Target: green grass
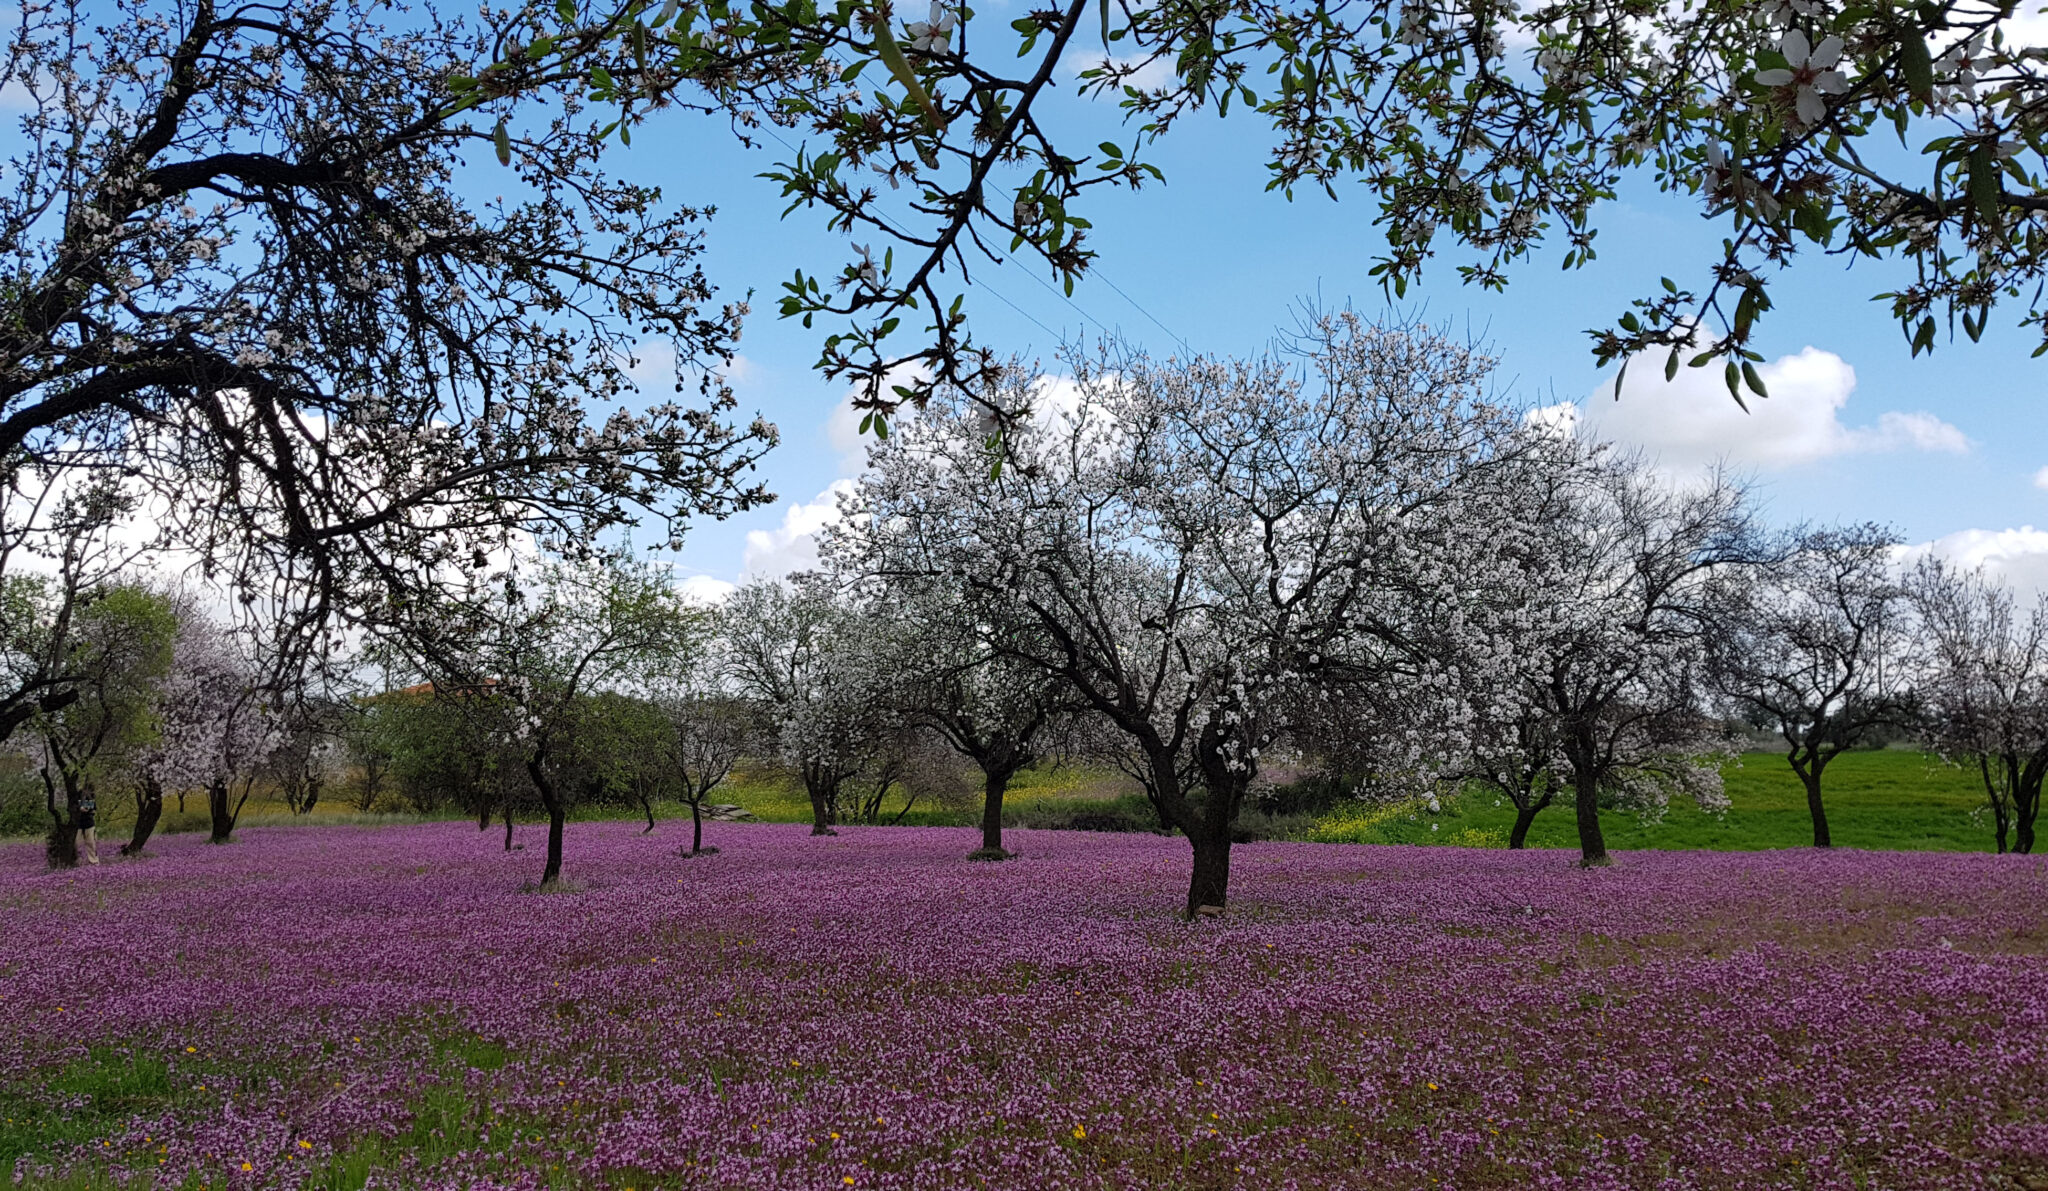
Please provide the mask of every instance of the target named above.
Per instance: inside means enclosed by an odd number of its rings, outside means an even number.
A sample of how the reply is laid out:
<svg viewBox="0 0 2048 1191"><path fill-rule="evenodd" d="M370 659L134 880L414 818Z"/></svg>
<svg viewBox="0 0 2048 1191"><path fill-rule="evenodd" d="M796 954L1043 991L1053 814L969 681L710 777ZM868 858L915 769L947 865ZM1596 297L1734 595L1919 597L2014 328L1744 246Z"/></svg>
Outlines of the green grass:
<svg viewBox="0 0 2048 1191"><path fill-rule="evenodd" d="M1994 846L1990 824L1978 813L1984 799L1973 775L1922 753L1898 750L1845 753L1827 767L1822 788L1834 845L1877 850L1988 851ZM1661 821L1647 822L1626 811L1604 811L1602 823L1608 846L1615 849L1750 850L1811 846L1812 830L1803 789L1782 754L1748 753L1723 769L1731 807L1725 815L1706 815L1686 799L1676 799ZM1390 808L1341 808L1319 822L1314 837L1337 841L1504 847L1515 817L1512 805L1490 793L1474 790L1444 804L1442 813L1433 815L1416 804ZM1578 846L1571 806L1560 803L1539 814L1529 832L1528 846L1566 848Z"/></svg>
<svg viewBox="0 0 2048 1191"><path fill-rule="evenodd" d="M27 1173L18 1185L37 1191L101 1191L134 1185L133 1178L152 1169L151 1146L107 1145L102 1162L88 1162L52 1178L34 1170L36 1160L79 1145L90 1147L123 1136L134 1119L208 1099L200 1079L230 1083L240 1079L304 1078L305 1071L221 1072L207 1076L177 1078L166 1061L142 1051L113 1045L93 1047L86 1055L42 1073L41 1078L0 1090L0 1171L12 1171L19 1159L28 1158ZM366 1135L351 1138L338 1148L315 1147L316 1152L251 1155L268 1169L302 1159L312 1168L304 1185L322 1191L361 1191L374 1175L414 1161L437 1162L459 1153L485 1151L508 1176L520 1167L519 1140L542 1138L539 1123L519 1119L469 1088L468 1073L501 1069L514 1057L505 1044L466 1033L436 1034L425 1034L435 1059L433 1074L408 1098L409 1125L394 1136ZM219 1181L195 1176L182 1185L190 1191L208 1191L237 1182L230 1173ZM549 1188L575 1185L558 1167L545 1180Z"/></svg>
<svg viewBox="0 0 2048 1191"><path fill-rule="evenodd" d="M1104 809L1110 802L1122 806L1131 799L1129 781L1112 769L1080 765L1045 765L1022 771L1013 780L1005 796L1006 825L1053 826L1054 820ZM813 810L798 779L770 771L740 771L711 793L710 802L737 805L764 822L810 823ZM883 801L881 822L915 826L971 826L980 823L980 788L969 783L945 797L919 796L898 821L906 797L899 789Z"/></svg>
<svg viewBox="0 0 2048 1191"><path fill-rule="evenodd" d="M1975 775L1920 752L1894 749L1843 754L1827 768L1824 790L1835 845L1880 850L1990 850L1993 838ZM1723 769L1732 809L1724 816L1705 815L1688 800L1676 799L1661 821L1647 822L1627 811L1605 811L1602 821L1610 848L1746 850L1807 846L1812 836L1802 788L1781 754L1748 753ZM1395 807L1341 806L1327 815L1268 816L1250 807L1239 825L1260 837L1352 842L1504 847L1514 818L1512 805L1477 789L1445 803L1436 815L1415 804ZM1082 765L1045 766L1019 773L1005 800L1007 827L1151 830L1158 821L1127 778L1112 769ZM763 822L809 823L812 811L798 780L771 770L738 772L710 796L713 803L739 805ZM894 792L883 807L881 821L916 826L974 826L980 820L980 789L963 770L957 791L920 797L904 815L904 794ZM325 801L304 817L280 805L252 800L239 826L326 824L398 824L467 817L452 809L436 815L359 813L342 801ZM1538 816L1529 834L1530 847L1576 847L1572 808L1560 802ZM583 805L571 811L575 820L637 820L638 807ZM202 810L179 814L170 806L158 831L204 831L208 825ZM109 855L127 835L117 807L101 831L102 855ZM688 822L687 805L656 803L659 819Z"/></svg>
<svg viewBox="0 0 2048 1191"><path fill-rule="evenodd" d="M93 1046L87 1054L48 1074L40 1096L21 1086L0 1095L0 1170L11 1170L21 1156L48 1152L62 1146L83 1144L120 1131L133 1116L164 1107L177 1096L166 1064L161 1058L115 1046Z"/></svg>

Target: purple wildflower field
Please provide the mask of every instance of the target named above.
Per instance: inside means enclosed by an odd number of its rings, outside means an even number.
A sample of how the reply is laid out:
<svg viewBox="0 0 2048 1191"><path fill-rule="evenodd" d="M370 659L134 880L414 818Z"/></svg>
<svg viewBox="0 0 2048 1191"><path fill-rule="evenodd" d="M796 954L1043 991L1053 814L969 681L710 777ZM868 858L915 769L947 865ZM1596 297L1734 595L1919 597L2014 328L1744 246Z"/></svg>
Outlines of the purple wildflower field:
<svg viewBox="0 0 2048 1191"><path fill-rule="evenodd" d="M148 861L48 874L32 846L0 848L0 1082L69 1112L63 1073L116 1054L163 1073L105 1132L18 1160L17 1181L218 1187L1000 1188L2048 1187L2048 863L2037 857L1875 853L1622 854L1613 870L1581 872L1561 853L1257 843L1237 850L1228 916L1182 922L1187 844L1154 837L1017 832L1017 862L968 864L969 833L944 829L856 829L814 840L803 826L720 826L717 857L678 858L674 836L613 823L571 826L566 891L522 893L540 860L457 823L415 828L254 828L232 847L163 838Z"/></svg>

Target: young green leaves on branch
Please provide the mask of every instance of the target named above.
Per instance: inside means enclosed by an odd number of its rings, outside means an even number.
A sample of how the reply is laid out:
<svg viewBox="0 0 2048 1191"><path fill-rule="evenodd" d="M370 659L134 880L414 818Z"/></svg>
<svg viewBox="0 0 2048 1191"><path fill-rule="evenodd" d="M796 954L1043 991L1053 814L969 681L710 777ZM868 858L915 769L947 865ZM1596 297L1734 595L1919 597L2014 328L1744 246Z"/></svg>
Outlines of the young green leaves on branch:
<svg viewBox="0 0 2048 1191"><path fill-rule="evenodd" d="M1094 261L1079 203L1093 184L1137 186L1160 175L1136 154L1193 113L1251 110L1271 125L1270 186L1287 194L1355 179L1367 186L1386 247L1371 271L1392 297L1404 296L1432 257L1449 250L1464 281L1497 290L1550 243L1567 269L1594 261L1601 218L1628 179L1644 178L1727 227L1720 246L1591 337L1601 363L1648 355L1667 369L1720 363L1733 393L1762 393L1755 345L1774 275L1805 253L1896 259L1908 265L1908 282L1883 293L1915 353L1932 349L1945 327L1979 337L1999 301L2022 302L2021 323L2047 330L2048 230L2042 193L2044 53L2018 44L2017 8L1984 0L1914 3L1825 0L1709 0L1659 7L1622 0L1336 0L1171 0L1145 5L1070 3L995 25L964 6L940 5L911 23L885 5L679 4L648 21L638 6L576 27L614 29L613 47L649 45L646 70L626 78L611 64L594 93L621 97L627 119L689 82L746 137L780 127L806 142L768 174L796 210L822 209L831 227L902 248L899 268L800 271L784 289L783 315L830 322L819 363L828 375L859 379L865 405L879 409L987 371L958 299L976 269L1019 251L1069 287ZM1135 141L1074 152L1034 112L1059 68L1100 31L1104 57L1079 77L1082 91L1120 101Z"/></svg>

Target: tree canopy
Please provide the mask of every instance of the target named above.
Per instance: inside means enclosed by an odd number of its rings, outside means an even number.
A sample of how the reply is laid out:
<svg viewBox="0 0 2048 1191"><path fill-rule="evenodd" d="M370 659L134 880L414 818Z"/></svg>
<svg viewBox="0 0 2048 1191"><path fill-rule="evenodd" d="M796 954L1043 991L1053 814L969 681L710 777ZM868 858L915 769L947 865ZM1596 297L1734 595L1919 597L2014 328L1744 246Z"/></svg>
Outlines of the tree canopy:
<svg viewBox="0 0 2048 1191"><path fill-rule="evenodd" d="M1570 269L1595 260L1600 227L1624 186L1640 181L1689 203L1727 229L1721 245L1588 333L1601 364L1650 355L1653 366L1722 364L1731 394L1764 393L1754 341L1776 274L1812 254L1902 261L1907 279L1881 293L1917 355L1957 329L1975 340L2003 301L2048 339L2042 283L2048 264L2048 196L2042 196L2044 51L2029 46L2016 6L1980 0L1697 0L1661 6L1613 0L1163 0L1078 0L1001 17L947 2L900 13L890 3L560 0L552 10L535 8L493 69L459 82L469 103L498 104L547 67L585 70L594 101L616 104L622 140L654 109L679 103L727 117L743 139L788 130L802 141L769 174L794 210L816 211L859 243L848 261L800 272L784 285L780 313L825 325L819 368L860 382L862 402L878 414L993 366L969 330L964 291L973 271L1017 254L1069 287L1094 264L1085 205L1092 190L1163 182L1149 149L1196 115L1245 113L1267 125L1269 187L1287 194L1360 182L1385 246L1371 272L1391 296L1405 295L1434 256L1450 254L1463 281L1498 290L1551 245ZM1080 92L1121 104L1127 136L1090 145L1044 109L1078 59Z"/></svg>

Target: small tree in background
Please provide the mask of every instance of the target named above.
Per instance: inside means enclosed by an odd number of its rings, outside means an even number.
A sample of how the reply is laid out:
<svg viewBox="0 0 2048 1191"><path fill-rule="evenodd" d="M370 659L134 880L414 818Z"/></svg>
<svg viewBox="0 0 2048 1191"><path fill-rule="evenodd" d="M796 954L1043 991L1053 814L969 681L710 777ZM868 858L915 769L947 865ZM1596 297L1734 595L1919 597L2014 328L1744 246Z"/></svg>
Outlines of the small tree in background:
<svg viewBox="0 0 2048 1191"><path fill-rule="evenodd" d="M473 588L463 601L434 609L394 645L411 653L420 669L432 677L437 696L513 712L510 742L549 820L547 855L540 883L544 887L559 881L567 811L579 791L571 781L577 720L591 692L644 687L650 674L679 652L690 617L661 575L616 553L599 556L598 565L546 562L527 575L512 567L494 584Z"/></svg>
<svg viewBox="0 0 2048 1191"><path fill-rule="evenodd" d="M281 740L272 711L274 697L248 640L210 618L188 593L178 600L179 620L169 668L159 704L160 738L144 759L143 783L159 793L200 787L206 793L210 843L228 842L262 769ZM139 829L130 849L140 851L148 839Z"/></svg>
<svg viewBox="0 0 2048 1191"><path fill-rule="evenodd" d="M38 713L31 722L39 742L47 809L51 822L46 851L52 867L73 867L78 861L76 836L82 803L97 796L116 776L124 777L160 730L157 718L159 687L171 665L178 621L170 599L138 586L118 586L100 593L78 611L67 648L73 655L64 666L74 677L78 698L56 711Z"/></svg>
<svg viewBox="0 0 2048 1191"><path fill-rule="evenodd" d="M1797 536L1782 556L1748 569L1712 641L1715 685L1744 717L1774 729L1788 746L1788 761L1805 790L1816 848L1832 846L1822 795L1823 772L1834 757L1907 720L1912 710L1906 687L1909 620L1905 589L1894 573L1893 554L1902 541L1893 530L1873 525L1811 530Z"/></svg>
<svg viewBox="0 0 2048 1191"><path fill-rule="evenodd" d="M718 611L718 636L723 648L723 664L737 693L764 709L781 761L800 776L813 810L813 835L832 835L842 816L842 787L866 766L897 718L893 705L883 697L887 677L877 671L872 643L874 624L859 615L827 576L799 575L790 584L761 580L741 587Z"/></svg>
<svg viewBox="0 0 2048 1191"><path fill-rule="evenodd" d="M886 696L910 725L933 734L979 769L982 781L981 844L968 859L997 861L1009 858L1002 836L1004 795L1015 776L1055 748L1062 723L1080 710L1081 704L1067 683L1019 657L1023 651L1003 638L1037 630L950 579L890 573L885 541L869 541L862 531L874 522L857 513L834 529L825 551L834 567L860 576L879 584L877 598L896 611L876 635L877 663L892 676Z"/></svg>
<svg viewBox="0 0 2048 1191"><path fill-rule="evenodd" d="M666 728L666 758L678 781L681 797L690 807L692 819L692 840L686 856L719 851L703 844L702 809L711 793L728 778L745 753L763 742L759 710L740 698L712 692L696 691L657 695L656 704Z"/></svg>
<svg viewBox="0 0 2048 1191"><path fill-rule="evenodd" d="M1754 531L1744 493L1718 474L1694 489L1672 489L1639 458L1593 458L1574 463L1537 526L1539 542L1523 561L1526 630L1519 632L1513 665L1528 712L1543 721L1530 737L1532 745L1552 747L1571 786L1584 866L1609 864L1599 816L1603 798L1657 813L1673 791L1690 794L1705 807L1725 807L1717 763L1727 750L1726 732L1706 711L1706 666L1715 635L1725 626L1729 572L1760 562L1766 550Z"/></svg>
<svg viewBox="0 0 2048 1191"><path fill-rule="evenodd" d="M2021 609L2011 589L1977 572L1962 571L1937 559L1927 559L1907 577L1919 623L1922 655L1917 676L1925 713L1922 722L1938 752L1952 762L1976 769L1992 814L1997 852L2031 853L2048 765L2048 595L2039 596L2031 608Z"/></svg>

